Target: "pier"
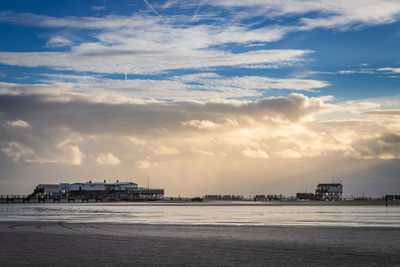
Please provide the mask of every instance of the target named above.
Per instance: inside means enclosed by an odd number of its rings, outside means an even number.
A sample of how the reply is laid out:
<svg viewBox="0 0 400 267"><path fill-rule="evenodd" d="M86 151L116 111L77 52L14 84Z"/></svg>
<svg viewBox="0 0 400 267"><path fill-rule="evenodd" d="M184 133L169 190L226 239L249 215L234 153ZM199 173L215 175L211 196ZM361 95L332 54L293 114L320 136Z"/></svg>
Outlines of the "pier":
<svg viewBox="0 0 400 267"><path fill-rule="evenodd" d="M145 188L143 191L139 188L138 192L135 194L118 194L107 196L88 196L84 195L80 196L63 196L57 197L49 195L43 196L19 195L0 195L0 203L72 203L88 203L107 202L130 201L155 201L163 199L164 189L149 189Z"/></svg>
<svg viewBox="0 0 400 267"><path fill-rule="evenodd" d="M127 201L154 201L163 199L164 193L164 189L154 188L146 188L138 187L136 183L128 182L119 182L118 179L116 183L94 182L75 183L71 184L67 183L53 184L39 184L30 195L0 195L0 203L72 203L79 203Z"/></svg>

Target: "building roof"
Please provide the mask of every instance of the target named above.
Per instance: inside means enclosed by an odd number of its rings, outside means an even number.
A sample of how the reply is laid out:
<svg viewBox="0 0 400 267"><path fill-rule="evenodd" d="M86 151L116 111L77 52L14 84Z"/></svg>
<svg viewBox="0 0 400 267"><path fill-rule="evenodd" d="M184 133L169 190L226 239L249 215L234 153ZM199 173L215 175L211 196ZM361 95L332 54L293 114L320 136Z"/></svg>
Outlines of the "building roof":
<svg viewBox="0 0 400 267"><path fill-rule="evenodd" d="M137 185L136 183L132 182L116 182L112 183L102 182L77 182L75 183L71 183L74 184L80 184L84 185L84 184L101 185ZM63 185L68 184L70 183L68 183L60 183L60 185L65 184Z"/></svg>
<svg viewBox="0 0 400 267"><path fill-rule="evenodd" d="M60 186L57 184L41 184L37 185L40 186L44 188L57 188Z"/></svg>
<svg viewBox="0 0 400 267"><path fill-rule="evenodd" d="M321 187L334 186L342 186L342 184L340 183L321 183L317 185L317 187Z"/></svg>

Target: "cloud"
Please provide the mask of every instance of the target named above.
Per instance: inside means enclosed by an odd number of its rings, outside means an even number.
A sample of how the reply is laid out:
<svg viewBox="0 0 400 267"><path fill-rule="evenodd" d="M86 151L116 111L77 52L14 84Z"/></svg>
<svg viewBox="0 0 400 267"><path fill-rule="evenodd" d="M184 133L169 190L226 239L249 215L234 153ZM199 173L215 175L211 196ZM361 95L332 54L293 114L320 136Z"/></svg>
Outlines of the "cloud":
<svg viewBox="0 0 400 267"><path fill-rule="evenodd" d="M281 150L276 153L276 157L287 158L291 159L292 158L302 158L303 156L302 154L297 151L296 151L292 149L284 149L282 150Z"/></svg>
<svg viewBox="0 0 400 267"><path fill-rule="evenodd" d="M111 153L105 153L107 154L100 153L96 158L96 163L100 165L110 165L114 166L115 165L119 165L121 162L118 158Z"/></svg>
<svg viewBox="0 0 400 267"><path fill-rule="evenodd" d="M83 160L84 156L81 152L78 146L70 144L59 144L54 146L51 150L45 149L45 151L35 151L29 147L23 144L14 141L8 143L8 146L1 149L6 155L14 161L19 163L22 161L36 163L46 163L74 165L81 165Z"/></svg>
<svg viewBox="0 0 400 267"><path fill-rule="evenodd" d="M0 52L0 63L13 66L36 67L44 66L53 68L57 70L66 70L82 72L145 74L158 73L166 70L185 69L196 69L212 67L239 66L252 64L259 65L283 64L301 62L310 51L304 50L261 50L238 53L235 54L227 51L222 51L211 49L206 51L202 50L180 51L179 49L162 51L137 51L126 48L122 50L117 50L112 47L102 47L102 45L96 45L89 47L82 46L74 48L72 52Z"/></svg>
<svg viewBox="0 0 400 267"><path fill-rule="evenodd" d="M58 149L61 153L61 155L57 157L51 158L38 159L34 159L31 161L36 161L42 163L59 163L71 165L81 165L85 156L84 155L81 151L79 147L79 146L72 144L68 143L66 144L62 144L58 145Z"/></svg>
<svg viewBox="0 0 400 267"><path fill-rule="evenodd" d="M57 164L74 165L78 166L82 164L85 157L78 144L82 141L82 138L76 133L72 131L62 123L55 125L48 124L49 121L44 121L36 116L32 116L34 123L37 127L33 127L28 131L20 131L19 127L6 127L0 124L0 134L3 138L0 138L0 147L2 147L2 151L15 161L22 162L26 162L46 164ZM6 117L13 114L6 113Z"/></svg>
<svg viewBox="0 0 400 267"><path fill-rule="evenodd" d="M175 76L171 78L154 80L150 79L114 80L102 78L98 76L78 75L66 75L44 74L43 83L33 84L0 83L0 93L27 94L43 94L52 95L59 98L62 93L66 98L67 94L74 96L90 97L95 102L107 101L111 103L122 102L136 102L140 99L199 100L205 101L210 100L230 98L258 97L263 95L267 91L273 89L286 89L290 91L315 91L315 88L321 88L329 84L323 81L307 79L275 79L271 78L254 76L238 77L224 77L211 73L204 73L191 75ZM212 74L214 78L209 78Z"/></svg>
<svg viewBox="0 0 400 267"><path fill-rule="evenodd" d="M375 158L384 159L393 159L400 158L400 135L396 133L385 133L377 137L368 138L356 141L351 145L355 148L356 153L358 153L358 157L361 158L371 159Z"/></svg>
<svg viewBox="0 0 400 267"><path fill-rule="evenodd" d="M267 153L266 152L259 149L254 150L249 148L245 149L247 150L242 151L242 154L246 156L247 157L257 158L261 158L268 159L269 157Z"/></svg>
<svg viewBox="0 0 400 267"><path fill-rule="evenodd" d="M328 72L316 71L310 71L306 74L324 74L333 75L342 74L346 75L359 74L380 75L384 75L399 74L400 72L400 68L386 67L382 68L365 68L355 69L341 70Z"/></svg>
<svg viewBox="0 0 400 267"><path fill-rule="evenodd" d="M27 162L39 163L44 164L49 163L54 164L58 164L73 165L77 166L82 165L85 156L77 145L69 143L62 143L52 146L47 144L46 147L39 149L35 150L35 155L29 156L23 159Z"/></svg>
<svg viewBox="0 0 400 267"><path fill-rule="evenodd" d="M191 152L195 154L198 154L206 156L212 156L212 157L216 155L213 152L201 150L199 149L192 149Z"/></svg>
<svg viewBox="0 0 400 267"><path fill-rule="evenodd" d="M237 77L233 76L229 77L223 77L214 73L199 73L190 75L176 76L174 77L176 81L182 82L189 86L193 84L203 88L224 90L237 90L241 89L250 90L259 90L259 91L275 89L301 90L306 91L315 91L315 89L326 87L330 84L324 81L305 79L295 79L289 78L281 79L257 76L245 76Z"/></svg>
<svg viewBox="0 0 400 267"><path fill-rule="evenodd" d="M19 119L18 119L14 121L7 121L7 124L12 127L21 128L29 128L32 126L29 123L23 120Z"/></svg>
<svg viewBox="0 0 400 267"><path fill-rule="evenodd" d="M150 158L149 158L145 160L140 160L136 162L136 168L143 169L156 168L160 165L159 164L158 162L151 162Z"/></svg>
<svg viewBox="0 0 400 267"><path fill-rule="evenodd" d="M148 142L146 140L134 137L135 136L131 136L127 137L129 141L130 142L136 145L144 145Z"/></svg>
<svg viewBox="0 0 400 267"><path fill-rule="evenodd" d="M143 161L137 161L136 163L136 167L142 169L146 169L150 167L150 162L146 160L141 160Z"/></svg>
<svg viewBox="0 0 400 267"><path fill-rule="evenodd" d="M69 40L64 37L60 36L54 36L49 40L47 41L46 46L47 47L59 47L70 46L74 43L73 42Z"/></svg>
<svg viewBox="0 0 400 267"><path fill-rule="evenodd" d="M104 6L92 6L92 10L98 11L102 11L108 9Z"/></svg>
<svg viewBox="0 0 400 267"><path fill-rule="evenodd" d="M281 2L277 1L238 1L222 0L218 1L203 1L202 6L211 6L216 11L205 16L196 16L197 23L193 24L193 16L172 14L162 18L150 3L145 3L152 9L147 12L134 13L128 16L111 15L99 17L54 17L29 13L0 12L0 22L12 23L39 27L81 29L88 30L76 45L61 35L53 36L47 43L48 47L71 46L70 51L60 52L0 52L0 63L13 66L36 67L46 66L58 70L65 70L82 72L148 74L163 72L167 70L236 67L266 68L297 64L304 62L312 51L306 50L283 49L267 50L258 45L281 40L289 33L320 28L330 28L343 30L354 29L365 26L386 24L398 21L400 6L399 2L388 0L370 0L367 5L361 0L354 1L334 0L303 1L295 0ZM198 4L186 1L180 1L179 8L191 8L197 12ZM241 47L248 47L242 52L236 52L227 44L237 44ZM290 24L278 19L283 16L291 17ZM276 22L264 26L260 26L267 19ZM176 4L171 3L163 8L177 8ZM382 68L382 71L390 71L397 73L396 69ZM245 23L250 19L254 20L256 26ZM323 86L316 84L317 89ZM311 85L303 85L309 89ZM210 24L210 19L216 22Z"/></svg>
<svg viewBox="0 0 400 267"><path fill-rule="evenodd" d="M15 161L22 162L85 166L90 166L90 161L85 161L85 155L97 155L93 163L102 164L118 164L122 168L127 168L127 162L134 162L137 169L152 168L150 156L156 156L160 167L179 159L185 160L194 157L200 161L207 157L220 158L216 155L226 155L227 160L238 160L245 155L246 161L253 158L276 159L293 159L327 157L343 157L367 159L396 159L400 156L395 142L398 138L397 133L400 129L400 121L396 111L393 116L377 116L377 105L382 108L387 107L370 99L350 102L331 104L328 97L315 98L293 93L284 97L273 97L257 100L218 100L201 102L197 101L143 101L128 103L93 102L83 96L71 96L67 99L52 98L47 95L30 94L18 95L0 95L0 110L3 121L12 121L16 117L22 117L36 126L27 131L22 131L7 124L0 124L0 143L3 153ZM326 116L340 112L357 117L344 117L340 120L318 119L320 115ZM102 151L119 151L107 154Z"/></svg>
<svg viewBox="0 0 400 267"><path fill-rule="evenodd" d="M203 23L196 25L191 25L191 18L183 16L169 16L167 22L165 18L141 14L133 14L129 16L81 17L69 17L61 18L25 13L0 12L0 21L40 27L63 28L76 28L92 30L86 38L81 38L81 44L75 44L59 35L53 37L47 42L47 47L71 46L70 52L0 52L0 63L15 66L36 67L45 66L60 70L66 70L84 72L145 74L162 72L168 70L217 67L261 67L266 68L301 63L311 51L305 50L276 50L254 49L242 52L233 52L220 46L229 43L248 44L254 42L270 42L279 40L288 32L285 27L272 26L255 29L241 25L233 25L228 22L216 25ZM83 41L88 38L92 41Z"/></svg>
<svg viewBox="0 0 400 267"><path fill-rule="evenodd" d="M253 101L221 100L203 102L193 101L176 101L172 102L158 101L144 101L125 103L92 102L90 97L68 95L68 97L50 97L46 95L0 95L0 110L9 116L26 116L26 119L38 125L38 131L42 125L52 126L56 131L66 131L63 126L71 127L74 131L91 133L106 132L112 133L117 132L143 139L143 134L151 134L150 130L164 134L169 131L172 125L176 129L183 130L187 127L182 127L182 123L199 128L212 127L212 123L225 123L232 126L239 120L246 121L248 117L261 122L267 117L274 117L290 121L298 121L329 108L330 104L324 102L323 98L312 98L293 93L286 97L271 97ZM98 124L99 118L104 122Z"/></svg>
<svg viewBox="0 0 400 267"><path fill-rule="evenodd" d="M91 29L114 29L131 26L132 27L140 25L151 25L149 24L159 21L155 18L147 17L147 20L140 20L141 16L133 16L129 17L110 15L102 18L92 17L79 17L73 16L61 18L29 13L17 13L9 11L0 11L0 21L11 23L41 27L56 28L68 28Z"/></svg>
<svg viewBox="0 0 400 267"><path fill-rule="evenodd" d="M400 116L400 110L372 110L364 112L364 114L371 115L376 115L393 116Z"/></svg>
<svg viewBox="0 0 400 267"><path fill-rule="evenodd" d="M157 146L153 151L154 154L157 155L180 155L180 153L176 148L163 146Z"/></svg>
<svg viewBox="0 0 400 267"><path fill-rule="evenodd" d="M196 74L168 77L164 79L139 79L119 80L103 78L99 75L91 75L42 74L43 78L40 84L24 84L0 83L0 92L29 93L40 93L55 94L63 92L69 93L92 95L92 99L113 99L123 101L128 101L140 98L182 100L195 99L202 100L232 98L254 97L263 95L267 90L282 90L315 92L320 88L326 87L330 84L321 80L303 79L281 78L280 79L256 76L228 77L221 76L214 73L196 73Z"/></svg>
<svg viewBox="0 0 400 267"><path fill-rule="evenodd" d="M212 129L218 126L213 122L208 120L191 120L189 121L185 121L180 123L185 127L191 127L196 128L200 130L207 129Z"/></svg>
<svg viewBox="0 0 400 267"><path fill-rule="evenodd" d="M400 11L400 5L397 1L387 0L370 0L367 5L363 0L350 1L334 0L299 1L299 0L282 1L269 0L271 1L255 0L250 1L228 0L219 0L215 1L203 1L203 5L211 5L217 7L223 7L227 9L242 8L240 14L245 17L258 15L262 15L272 18L284 16L292 16L310 14L314 15L309 17L304 17L300 19L300 29L307 30L318 28L335 28L345 30L356 26L375 25L392 23L398 20L398 15Z"/></svg>
<svg viewBox="0 0 400 267"><path fill-rule="evenodd" d="M17 168L18 174L38 177L31 183L41 183L44 175L51 181L56 177L75 177L78 172L92 177L97 175L98 165L97 158L103 163L117 162L119 175L134 176L139 183L142 177L151 176L154 184L167 188L172 195L187 191L203 193L207 190L223 192L239 190L254 192L260 186L279 189L275 183L287 181L304 187L304 180L298 177L325 177L346 175L351 178L360 170L376 170L375 165L392 162L394 166L400 158L399 136L400 120L398 114L381 116L374 114L389 107L391 111L397 111L398 97L394 96L389 99L363 99L358 101L329 103L330 97L310 97L298 94L254 100L170 101L143 100L130 103L93 102L87 97L73 95L60 99L44 94L2 94L0 98L1 122L13 121L17 118L22 118L35 126L25 131L0 122L0 142L2 171ZM322 120L318 118L323 112L326 116L338 112L346 112L360 119L344 117L340 120ZM102 168L102 176L115 177L115 168ZM86 155L92 155L90 160L86 160ZM385 180L395 175L387 174ZM242 179L251 175L252 179ZM313 184L319 181L308 181Z"/></svg>
<svg viewBox="0 0 400 267"><path fill-rule="evenodd" d="M19 162L22 157L28 156L34 154L34 151L28 147L24 145L17 142L11 142L7 144L9 145L8 146L1 149L6 155L14 161L17 162Z"/></svg>
<svg viewBox="0 0 400 267"><path fill-rule="evenodd" d="M378 71L387 72L395 74L400 74L400 68L386 67L384 68L379 68L377 69Z"/></svg>

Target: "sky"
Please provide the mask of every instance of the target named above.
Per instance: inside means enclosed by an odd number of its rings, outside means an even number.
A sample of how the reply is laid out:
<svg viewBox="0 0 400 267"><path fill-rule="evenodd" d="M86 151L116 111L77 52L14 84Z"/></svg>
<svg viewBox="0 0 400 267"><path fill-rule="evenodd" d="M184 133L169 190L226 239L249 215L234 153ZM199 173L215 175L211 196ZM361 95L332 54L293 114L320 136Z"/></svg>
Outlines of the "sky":
<svg viewBox="0 0 400 267"><path fill-rule="evenodd" d="M0 194L28 194L37 184L66 182L115 180L136 182L141 186L164 188L168 196L192 196L210 194L280 194L293 195L297 192L312 192L318 182L343 182L345 196L360 195L380 196L400 192L400 2L396 0L287 0L215 0L119 1L115 0L61 1L41 1L1 0L0 9Z"/></svg>

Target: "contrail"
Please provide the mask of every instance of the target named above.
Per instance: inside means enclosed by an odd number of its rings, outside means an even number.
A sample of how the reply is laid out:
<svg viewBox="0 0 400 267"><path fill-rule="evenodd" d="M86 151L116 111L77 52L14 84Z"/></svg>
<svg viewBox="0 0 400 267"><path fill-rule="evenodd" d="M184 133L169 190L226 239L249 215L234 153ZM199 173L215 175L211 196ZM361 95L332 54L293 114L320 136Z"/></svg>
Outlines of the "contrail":
<svg viewBox="0 0 400 267"><path fill-rule="evenodd" d="M169 27L169 25L165 22L163 18L153 7L148 1L149 0L144 0L144 1L149 8L156 14L159 16L164 24Z"/></svg>
<svg viewBox="0 0 400 267"><path fill-rule="evenodd" d="M203 1L201 1L200 4L196 10L192 18L196 17L199 11L203 4Z"/></svg>

